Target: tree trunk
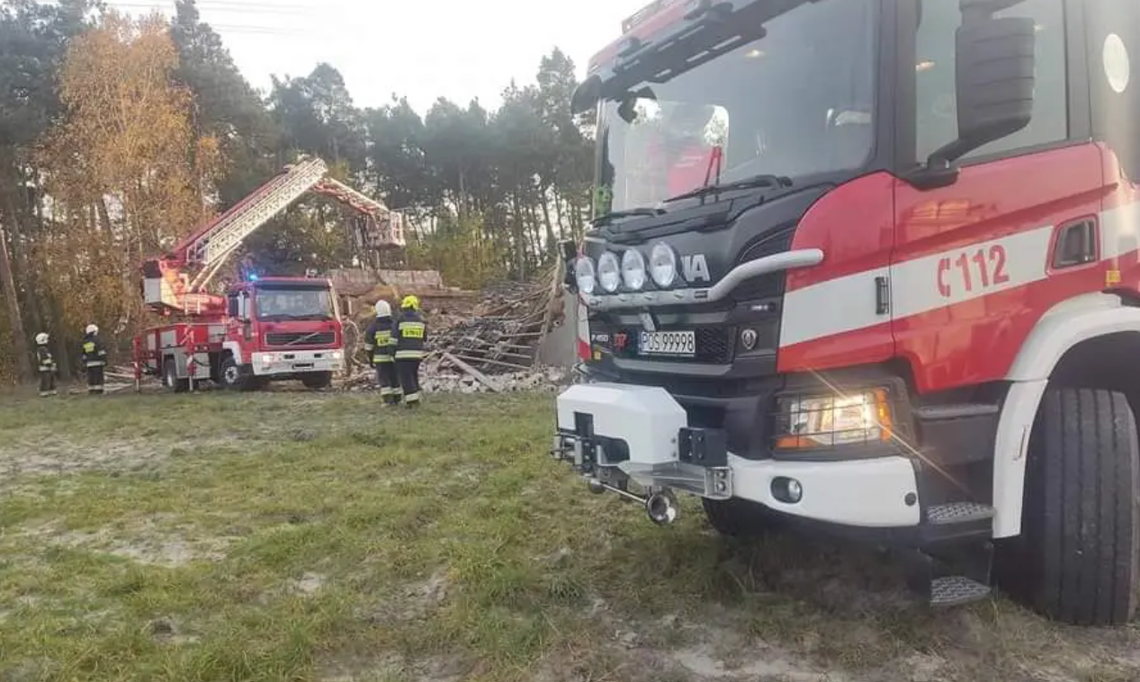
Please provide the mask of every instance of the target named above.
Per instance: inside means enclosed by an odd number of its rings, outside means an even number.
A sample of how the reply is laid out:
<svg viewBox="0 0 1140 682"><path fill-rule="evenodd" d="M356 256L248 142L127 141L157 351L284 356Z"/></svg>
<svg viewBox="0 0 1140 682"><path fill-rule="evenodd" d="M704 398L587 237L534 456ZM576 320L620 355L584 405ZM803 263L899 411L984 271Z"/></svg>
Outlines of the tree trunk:
<svg viewBox="0 0 1140 682"><path fill-rule="evenodd" d="M26 331L23 321L9 249L8 232L4 227L0 225L0 279L0 286L3 290L11 325L13 349L17 359L17 370L21 380L29 380L33 378Z"/></svg>
<svg viewBox="0 0 1140 682"><path fill-rule="evenodd" d="M541 188L539 194L540 205L542 210L546 235L546 242L544 252L553 253L556 248L557 241L554 233L549 206L548 188Z"/></svg>
<svg viewBox="0 0 1140 682"><path fill-rule="evenodd" d="M518 191L514 190L511 195L513 214L514 249L516 254L514 266L518 268L517 273L520 280L525 280L527 275L525 232L521 202Z"/></svg>

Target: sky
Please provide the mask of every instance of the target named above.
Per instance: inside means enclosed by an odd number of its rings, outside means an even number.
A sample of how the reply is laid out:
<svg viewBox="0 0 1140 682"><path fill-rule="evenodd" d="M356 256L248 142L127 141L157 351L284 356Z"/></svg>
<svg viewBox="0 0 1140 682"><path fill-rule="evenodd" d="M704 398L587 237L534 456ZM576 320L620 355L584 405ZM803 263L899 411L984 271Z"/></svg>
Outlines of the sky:
<svg viewBox="0 0 1140 682"><path fill-rule="evenodd" d="M197 0L200 14L223 38L238 67L255 88L268 89L271 76L305 76L322 60L339 69L357 106L379 106L390 102L393 93L407 97L412 106L423 114L440 95L464 105L475 97L487 108L497 107L502 89L514 78L520 85L533 82L540 58L557 46L573 59L581 78L589 57L620 35L621 22L650 0L574 0L568 3L545 0ZM106 0L109 6L135 15L155 9L172 15L175 0Z"/></svg>

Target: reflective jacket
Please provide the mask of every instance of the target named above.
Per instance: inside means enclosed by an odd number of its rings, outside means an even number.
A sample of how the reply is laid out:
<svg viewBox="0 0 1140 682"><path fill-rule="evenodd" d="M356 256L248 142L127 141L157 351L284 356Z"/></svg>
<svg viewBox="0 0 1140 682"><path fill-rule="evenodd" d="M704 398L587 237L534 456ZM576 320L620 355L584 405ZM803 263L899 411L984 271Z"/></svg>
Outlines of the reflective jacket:
<svg viewBox="0 0 1140 682"><path fill-rule="evenodd" d="M707 174L710 182L715 182L716 166L712 166L712 173L709 172L714 147L697 138L656 141L648 151L654 167L665 169L667 196L674 196L704 186Z"/></svg>
<svg viewBox="0 0 1140 682"><path fill-rule="evenodd" d="M49 372L54 372L56 369L56 364L52 355L47 346L37 346L36 352L38 371L42 373Z"/></svg>
<svg viewBox="0 0 1140 682"><path fill-rule="evenodd" d="M364 348L372 364L378 364L393 361L396 343L394 322L392 317L388 316L374 318L365 335Z"/></svg>
<svg viewBox="0 0 1140 682"><path fill-rule="evenodd" d="M86 367L99 367L106 365L107 355L106 350L96 335L85 335L81 348L82 356Z"/></svg>
<svg viewBox="0 0 1140 682"><path fill-rule="evenodd" d="M422 359L425 355L425 346L427 338L427 328L423 317L418 311L406 310L401 313L396 325L396 342L395 359Z"/></svg>

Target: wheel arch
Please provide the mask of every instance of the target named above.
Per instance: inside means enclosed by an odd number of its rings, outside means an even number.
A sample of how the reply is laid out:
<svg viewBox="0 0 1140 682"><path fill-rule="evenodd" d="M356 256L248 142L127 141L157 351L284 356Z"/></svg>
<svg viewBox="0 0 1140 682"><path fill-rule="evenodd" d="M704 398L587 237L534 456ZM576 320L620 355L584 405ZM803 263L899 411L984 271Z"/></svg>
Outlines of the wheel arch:
<svg viewBox="0 0 1140 682"><path fill-rule="evenodd" d="M230 354L239 365L245 364L246 360L243 355L242 348L238 342L231 340L227 340L222 343L223 351L220 360L224 360L227 353Z"/></svg>
<svg viewBox="0 0 1140 682"><path fill-rule="evenodd" d="M992 492L994 509L993 536L997 538L1011 537L1020 534L1024 495L1025 467L1030 438L1044 392L1050 382L1102 388L1124 387L1131 378L1140 379L1140 362L1135 368L1113 363L1122 353L1131 351L1140 360L1140 308L1125 304L1118 295L1098 293L1075 297L1058 304L1044 314L1027 337L1005 378L1010 388L1003 403L995 441ZM1127 390L1135 413L1137 389ZM1099 381L1108 384L1093 386Z"/></svg>

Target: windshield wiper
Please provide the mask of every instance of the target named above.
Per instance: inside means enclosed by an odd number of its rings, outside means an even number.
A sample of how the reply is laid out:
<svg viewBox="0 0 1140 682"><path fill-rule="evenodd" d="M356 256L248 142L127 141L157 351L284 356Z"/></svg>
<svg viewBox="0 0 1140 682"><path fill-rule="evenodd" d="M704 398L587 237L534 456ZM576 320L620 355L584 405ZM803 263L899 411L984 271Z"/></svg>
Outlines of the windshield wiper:
<svg viewBox="0 0 1140 682"><path fill-rule="evenodd" d="M644 207L639 207L630 209L610 212L597 217L592 222L593 227L599 227L611 224L614 220L627 217L644 216L653 216L662 215L666 213L665 209Z"/></svg>
<svg viewBox="0 0 1140 682"><path fill-rule="evenodd" d="M766 174L754 176L731 182L707 185L666 199L666 203L689 198L701 197L728 191L767 187L792 187L792 179L784 176Z"/></svg>

